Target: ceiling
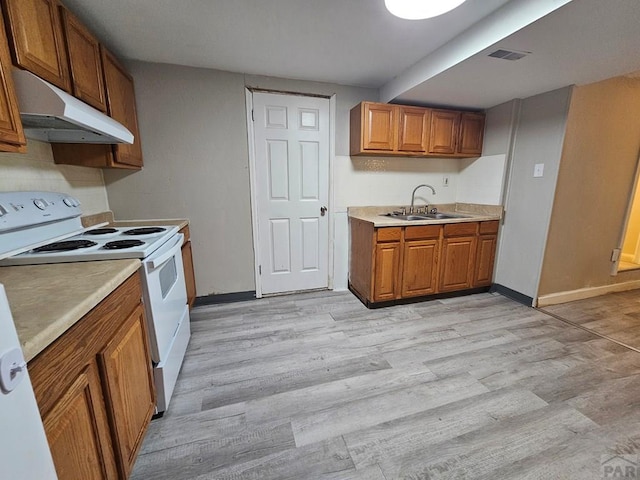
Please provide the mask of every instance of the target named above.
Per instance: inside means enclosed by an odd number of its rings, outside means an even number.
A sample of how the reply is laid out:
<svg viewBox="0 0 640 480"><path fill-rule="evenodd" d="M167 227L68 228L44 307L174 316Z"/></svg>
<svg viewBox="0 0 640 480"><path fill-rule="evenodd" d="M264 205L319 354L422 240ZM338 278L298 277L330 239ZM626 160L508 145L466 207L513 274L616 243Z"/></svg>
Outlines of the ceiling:
<svg viewBox="0 0 640 480"><path fill-rule="evenodd" d="M380 88L382 100L486 108L514 98L525 97L574 83L585 83L640 70L640 35L636 32L640 19L640 2L636 0L535 0L469 0L453 11L436 18L418 21L401 20L387 13L382 0L63 0L115 54L124 58L287 78ZM518 61L499 60L485 56L497 48L523 50L533 53Z"/></svg>

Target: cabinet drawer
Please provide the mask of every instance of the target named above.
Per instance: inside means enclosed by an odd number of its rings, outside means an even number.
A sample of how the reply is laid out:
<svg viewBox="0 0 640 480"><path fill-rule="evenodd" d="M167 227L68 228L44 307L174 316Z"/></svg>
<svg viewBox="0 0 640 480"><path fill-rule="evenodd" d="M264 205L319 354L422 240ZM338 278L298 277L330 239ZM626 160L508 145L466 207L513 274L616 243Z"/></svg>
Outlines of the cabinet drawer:
<svg viewBox="0 0 640 480"><path fill-rule="evenodd" d="M490 234L497 233L498 231L499 225L499 221L495 220L497 221L490 221L480 222L479 233L482 234Z"/></svg>
<svg viewBox="0 0 640 480"><path fill-rule="evenodd" d="M478 222L466 222L466 223L444 224L444 236L447 237L455 236L474 235L477 233L478 226Z"/></svg>
<svg viewBox="0 0 640 480"><path fill-rule="evenodd" d="M424 225L422 226L413 226L405 228L405 239L408 240L438 238L440 234L441 226L439 225Z"/></svg>
<svg viewBox="0 0 640 480"><path fill-rule="evenodd" d="M401 227L390 227L386 228L377 228L377 242L399 241L401 237L401 233L402 229Z"/></svg>

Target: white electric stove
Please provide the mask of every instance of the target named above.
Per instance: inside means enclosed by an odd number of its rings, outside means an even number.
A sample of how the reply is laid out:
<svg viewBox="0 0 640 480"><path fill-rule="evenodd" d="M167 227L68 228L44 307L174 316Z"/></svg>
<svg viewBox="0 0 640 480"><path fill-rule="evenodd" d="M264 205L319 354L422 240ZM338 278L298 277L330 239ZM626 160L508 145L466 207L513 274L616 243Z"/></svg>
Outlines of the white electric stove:
<svg viewBox="0 0 640 480"><path fill-rule="evenodd" d="M0 265L21 265L87 261L111 259L142 259L149 256L178 232L178 226L152 226L130 227L125 228L104 226L97 228L91 228L79 234L43 245L0 261Z"/></svg>
<svg viewBox="0 0 640 480"><path fill-rule="evenodd" d="M76 198L66 194L50 192L0 192L0 266L11 266L123 259L141 259L140 270L157 394L157 413L162 413L167 409L190 338L190 323L181 250L183 238L177 226L143 226L111 227L106 224L87 229L82 227L80 203Z"/></svg>

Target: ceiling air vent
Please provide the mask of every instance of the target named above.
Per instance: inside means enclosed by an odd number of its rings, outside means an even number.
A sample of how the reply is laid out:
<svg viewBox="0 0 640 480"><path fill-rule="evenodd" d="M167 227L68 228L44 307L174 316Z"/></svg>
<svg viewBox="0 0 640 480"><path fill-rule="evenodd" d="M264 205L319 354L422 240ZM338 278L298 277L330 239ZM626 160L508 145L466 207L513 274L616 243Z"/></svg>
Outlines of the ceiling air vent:
<svg viewBox="0 0 640 480"><path fill-rule="evenodd" d="M515 61L520 59L532 52L521 52L511 51L500 49L488 55L490 57L498 58L502 59Z"/></svg>

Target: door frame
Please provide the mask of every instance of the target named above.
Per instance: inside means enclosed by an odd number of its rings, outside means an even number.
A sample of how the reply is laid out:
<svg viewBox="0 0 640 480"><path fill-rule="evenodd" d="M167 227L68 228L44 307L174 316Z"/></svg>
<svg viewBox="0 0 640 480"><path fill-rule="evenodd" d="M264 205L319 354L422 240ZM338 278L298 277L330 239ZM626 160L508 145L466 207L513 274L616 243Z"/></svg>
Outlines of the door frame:
<svg viewBox="0 0 640 480"><path fill-rule="evenodd" d="M334 206L334 192L333 177L335 154L336 94L331 95L309 94L287 91L245 87L245 97L248 144L250 191L251 214L253 239L255 294L256 298L263 298L262 287L258 254L260 243L260 235L258 223L255 135L253 116L253 93L268 93L293 96L314 97L329 99L329 138L328 207L327 213L328 217L328 289L332 291L334 280L334 243L335 233L333 204Z"/></svg>

